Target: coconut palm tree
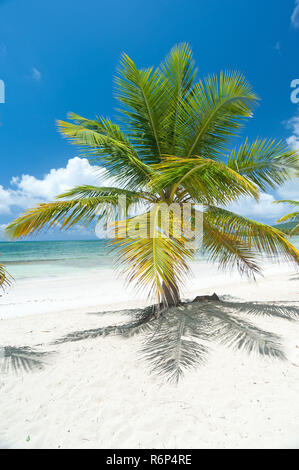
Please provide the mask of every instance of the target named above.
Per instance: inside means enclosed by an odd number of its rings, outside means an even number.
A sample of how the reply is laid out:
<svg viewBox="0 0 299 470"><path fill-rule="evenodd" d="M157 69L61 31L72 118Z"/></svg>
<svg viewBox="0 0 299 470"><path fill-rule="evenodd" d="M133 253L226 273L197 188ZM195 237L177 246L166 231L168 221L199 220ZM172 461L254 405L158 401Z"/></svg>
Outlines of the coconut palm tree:
<svg viewBox="0 0 299 470"><path fill-rule="evenodd" d="M292 235L299 235L299 211L298 211L286 215L279 219L277 223L285 222L290 220L294 220L295 224L295 225L291 230L289 234ZM299 201L289 200L280 200L274 202L279 203L286 203L293 206L298 207L299 207Z"/></svg>
<svg viewBox="0 0 299 470"><path fill-rule="evenodd" d="M195 249L189 244L197 215L203 215L203 247L212 261L217 261L222 268L236 268L243 274L254 276L260 271L257 255L262 252L273 257L280 256L295 263L299 263L299 253L279 230L231 212L227 206L241 197L259 198L259 192L286 182L294 168L298 168L298 154L281 142L258 139L251 143L247 140L232 150L232 141L239 133L246 119L251 118L258 98L245 78L239 72L222 72L219 76L213 75L199 81L189 46L183 44L174 47L159 68L138 69L135 64L125 53L122 57L116 79L116 95L119 105L119 125L106 118L100 117L90 120L72 113L68 116L70 122L58 121L59 131L72 143L79 147L94 166L104 168L113 185L107 186L79 186L59 195L55 201L41 204L27 211L8 226L6 232L12 238L24 237L48 228L70 229L74 224L93 225L101 222L105 224L115 221L113 246L117 253L118 266L127 274L127 279L154 296L158 305L177 305L180 301L180 288L184 281ZM172 213L167 234L162 225L160 213L162 204L169 206L174 203L181 207L188 202L192 210L186 221L187 229L178 236L174 236L181 223L180 217ZM122 218L119 208L119 197L124 199L129 215ZM137 236L141 228L147 236Z"/></svg>

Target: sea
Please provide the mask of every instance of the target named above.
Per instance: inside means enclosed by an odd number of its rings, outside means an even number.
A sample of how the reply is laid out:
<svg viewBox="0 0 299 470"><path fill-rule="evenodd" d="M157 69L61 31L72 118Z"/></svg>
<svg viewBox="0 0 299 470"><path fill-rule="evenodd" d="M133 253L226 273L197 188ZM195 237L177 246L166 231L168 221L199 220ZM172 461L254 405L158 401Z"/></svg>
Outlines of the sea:
<svg viewBox="0 0 299 470"><path fill-rule="evenodd" d="M53 277L76 274L81 274L85 272L94 272L101 271L113 268L114 262L114 257L108 244L107 240L98 240L68 241L30 241L0 242L0 263L5 265L12 276L16 279L30 278ZM195 258L195 262L199 263L207 261L207 256L199 251ZM299 236L291 238L291 242L299 249Z"/></svg>

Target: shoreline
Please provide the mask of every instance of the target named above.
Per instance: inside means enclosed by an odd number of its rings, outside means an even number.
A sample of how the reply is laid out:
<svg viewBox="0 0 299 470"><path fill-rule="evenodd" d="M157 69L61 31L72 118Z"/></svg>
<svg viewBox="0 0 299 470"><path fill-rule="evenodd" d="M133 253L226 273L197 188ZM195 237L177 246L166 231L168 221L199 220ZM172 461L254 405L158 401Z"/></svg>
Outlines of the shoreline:
<svg viewBox="0 0 299 470"><path fill-rule="evenodd" d="M61 311L76 311L109 308L113 310L117 309L130 308L132 305L138 307L149 305L154 302L137 292L133 286L126 287L124 278L111 268L89 270L42 277L23 278L15 280L10 288L0 294L0 320L42 313L53 313ZM207 262L201 262L191 264L191 273L182 292L182 299L192 299L199 295L210 295L215 292L219 295L229 295L230 286L235 290L235 283L239 286L240 296L246 300L246 290L254 291L253 287L264 281L274 278L279 275L285 275L296 278L299 272L286 263L264 263L263 276L258 276L256 281L241 276L236 271L229 273L218 270L218 266ZM293 302L299 301L299 289L294 291ZM263 299L259 296L256 300L272 300L270 295ZM280 300L288 300L288 295L282 295ZM114 295L117 291L117 301ZM280 289L283 294L284 290Z"/></svg>

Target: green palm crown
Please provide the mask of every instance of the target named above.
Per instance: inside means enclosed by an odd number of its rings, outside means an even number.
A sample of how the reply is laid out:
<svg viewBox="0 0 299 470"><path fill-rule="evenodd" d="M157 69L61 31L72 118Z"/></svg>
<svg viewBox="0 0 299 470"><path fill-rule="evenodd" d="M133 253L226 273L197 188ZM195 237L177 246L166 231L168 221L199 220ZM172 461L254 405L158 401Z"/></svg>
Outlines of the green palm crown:
<svg viewBox="0 0 299 470"><path fill-rule="evenodd" d="M126 196L126 208L131 211L133 221L147 229L149 211L154 214L153 229L158 235L161 231L161 219L158 215L160 204L191 204L193 210L189 222L191 227L197 211L203 211L203 246L212 261L217 261L222 268L238 268L240 272L254 276L261 270L257 258L261 252L272 257L280 256L295 263L299 263L299 253L279 230L233 213L225 207L243 196L259 199L259 192L283 184L298 165L298 154L283 143L272 140L258 140L251 142L247 139L240 145L232 149L232 141L239 133L246 119L251 118L258 98L245 78L239 72L223 72L218 76L212 75L203 80L197 80L197 74L189 45L182 44L174 47L159 68L138 69L135 64L125 53L122 57L116 79L116 97L118 101L119 125L103 117L90 120L71 113L69 117L70 122L58 121L59 130L63 135L80 148L93 165L102 167L114 183L108 187L80 186L63 193L53 202L41 204L27 211L7 227L7 234L13 238L28 236L43 229L56 226L62 229L70 229L74 224L93 225L99 222L112 222L116 217L119 196ZM128 281L154 295L158 303L175 304L179 302L179 288L185 279L194 250L186 243L188 236L174 237L173 231L177 221L173 216L168 236L135 237L126 233L127 220L116 222L117 236L112 243L118 254L118 263L125 271Z"/></svg>

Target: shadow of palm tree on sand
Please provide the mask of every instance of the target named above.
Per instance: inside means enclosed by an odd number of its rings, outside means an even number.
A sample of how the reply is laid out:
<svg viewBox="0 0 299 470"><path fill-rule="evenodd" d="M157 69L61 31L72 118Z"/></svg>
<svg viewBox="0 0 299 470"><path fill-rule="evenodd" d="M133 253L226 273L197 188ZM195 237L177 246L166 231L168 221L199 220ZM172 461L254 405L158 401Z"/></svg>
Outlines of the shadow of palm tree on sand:
<svg viewBox="0 0 299 470"><path fill-rule="evenodd" d="M45 359L52 353L39 351L26 346L21 347L9 346L4 347L0 347L0 371L4 373L11 372L9 371L18 372L22 371L25 372L30 372L34 370L39 370L43 369L46 364Z"/></svg>
<svg viewBox="0 0 299 470"><path fill-rule="evenodd" d="M127 337L137 334L143 334L144 340L141 353L144 358L149 361L152 371L166 376L169 381L177 382L185 371L206 362L209 351L209 343L216 341L235 349L283 360L287 359L281 347L281 338L252 324L243 316L252 317L274 317L291 321L299 319L299 308L292 305L283 305L279 303L243 302L230 300L221 300L215 295L210 297L206 296L198 297L192 302L183 303L178 307L171 308L164 312L158 318L152 306L142 310L129 310L122 312L133 317L129 322L100 328L73 332L57 340L54 344L84 340L88 338L104 337L108 335L119 335ZM110 312L102 312L103 315Z"/></svg>

